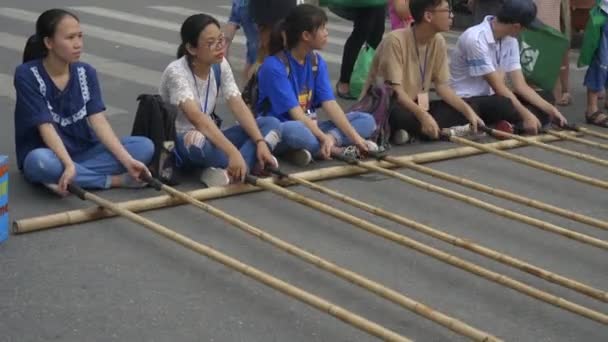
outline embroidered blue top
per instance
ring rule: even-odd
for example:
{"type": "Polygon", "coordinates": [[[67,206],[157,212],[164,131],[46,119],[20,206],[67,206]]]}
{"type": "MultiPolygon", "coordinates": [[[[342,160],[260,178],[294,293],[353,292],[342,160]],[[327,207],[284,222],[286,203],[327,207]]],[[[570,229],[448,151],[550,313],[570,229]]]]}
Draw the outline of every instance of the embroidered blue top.
{"type": "Polygon", "coordinates": [[[69,68],[70,78],[64,90],[58,89],[46,71],[40,58],[20,65],[16,69],[14,77],[14,86],[16,91],[15,124],[15,139],[18,167],[22,169],[23,162],[28,153],[37,148],[46,147],[38,130],[38,126],[45,123],[53,123],[69,154],[73,155],[88,149],[97,142],[97,138],[85,119],[90,115],[106,111],[95,69],[86,63],[80,62],[72,63],[69,68]]]}

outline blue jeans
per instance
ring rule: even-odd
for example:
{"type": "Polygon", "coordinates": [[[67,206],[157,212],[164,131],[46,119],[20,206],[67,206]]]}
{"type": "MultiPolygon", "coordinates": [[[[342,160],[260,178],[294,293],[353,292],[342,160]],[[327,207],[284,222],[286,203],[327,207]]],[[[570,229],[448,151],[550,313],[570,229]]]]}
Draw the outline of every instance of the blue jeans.
{"type": "MultiPolygon", "coordinates": [[[[76,168],[76,175],[74,179],[74,183],[84,188],[91,189],[108,189],[111,184],[111,176],[125,173],[126,169],[103,144],[99,143],[85,151],[71,156],[76,168]]],[[[23,171],[25,178],[32,183],[57,184],[64,171],[64,165],[50,148],[38,148],[29,152],[24,160],[23,171]]],[[[121,142],[130,155],[135,159],[147,165],[152,159],[154,152],[154,146],[151,140],[145,137],[134,136],[121,138],[121,142]]]]}
{"type": "Polygon", "coordinates": [[[231,11],[228,22],[236,25],[242,27],[246,38],[246,45],[247,49],[246,60],[249,65],[253,65],[256,61],[258,44],[258,31],[255,23],[249,13],[249,8],[248,1],[240,0],[233,0],[231,11]]]}
{"type": "MultiPolygon", "coordinates": [[[[205,138],[202,146],[194,145],[186,146],[184,139],[187,133],[177,134],[176,141],[177,166],[184,167],[195,167],[204,168],[211,167],[226,168],[228,164],[228,159],[225,153],[210,141],[205,138]]],[[[256,146],[247,133],[240,125],[233,125],[222,132],[228,140],[239,149],[250,170],[254,167],[257,161],[256,146]]],[[[261,132],[267,142],[273,139],[267,139],[273,135],[278,137],[277,142],[281,137],[281,124],[279,120],[273,117],[259,117],[256,121],[261,132]]],[[[274,145],[269,143],[270,151],[276,147],[276,142],[274,145]]]]}
{"type": "Polygon", "coordinates": [[[597,47],[591,63],[585,75],[584,84],[587,88],[593,92],[599,92],[608,87],[608,23],[603,25],[598,47],[597,47]]]}
{"type": "MultiPolygon", "coordinates": [[[[300,121],[293,120],[282,123],[282,138],[276,150],[277,154],[282,154],[290,150],[301,149],[307,149],[313,156],[317,156],[320,149],[320,145],[318,140],[308,128],[300,121]]],[[[375,120],[370,114],[361,112],[352,112],[345,115],[350,123],[360,136],[365,139],[369,138],[372,135],[376,128],[375,120]]],[[[335,139],[338,147],[350,145],[354,143],[330,121],[319,122],[319,128],[324,132],[332,135],[335,139]]]]}

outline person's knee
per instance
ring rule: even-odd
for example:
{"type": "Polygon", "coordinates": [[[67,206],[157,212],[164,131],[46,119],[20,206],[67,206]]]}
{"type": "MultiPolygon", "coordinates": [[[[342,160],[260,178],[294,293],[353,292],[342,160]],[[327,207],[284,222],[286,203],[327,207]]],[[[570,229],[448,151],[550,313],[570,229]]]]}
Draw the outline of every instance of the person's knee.
{"type": "Polygon", "coordinates": [[[348,114],[349,120],[354,127],[357,131],[359,135],[366,139],[370,137],[376,129],[376,122],[374,118],[371,114],[363,112],[353,112],[348,114]]]}
{"type": "Polygon", "coordinates": [[[268,132],[273,130],[280,131],[281,127],[281,122],[277,118],[270,116],[262,116],[257,119],[257,122],[258,126],[262,132],[264,134],[268,132]]]}
{"type": "Polygon", "coordinates": [[[153,142],[149,138],[141,136],[133,136],[122,139],[123,144],[131,156],[135,159],[145,164],[150,163],[152,159],[155,152],[155,147],[153,142]]]}
{"type": "Polygon", "coordinates": [[[317,148],[318,142],[316,137],[312,133],[306,126],[305,124],[300,121],[291,121],[283,123],[281,128],[282,132],[282,141],[286,144],[291,148],[295,149],[304,148],[314,153],[317,148]]]}
{"type": "Polygon", "coordinates": [[[47,148],[40,148],[32,150],[28,153],[24,160],[23,167],[23,171],[26,178],[32,181],[36,181],[42,179],[53,179],[57,180],[60,178],[63,171],[63,165],[53,151],[47,148]]]}

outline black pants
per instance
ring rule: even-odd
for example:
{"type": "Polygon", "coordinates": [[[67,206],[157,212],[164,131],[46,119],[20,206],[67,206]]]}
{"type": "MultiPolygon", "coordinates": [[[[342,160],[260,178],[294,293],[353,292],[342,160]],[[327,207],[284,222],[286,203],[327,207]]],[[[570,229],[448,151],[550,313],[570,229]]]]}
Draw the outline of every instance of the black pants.
{"type": "Polygon", "coordinates": [[[343,83],[349,83],[356,59],[363,44],[367,42],[368,45],[375,49],[381,43],[385,28],[385,22],[386,6],[353,8],[354,18],[353,31],[345,43],[344,48],[339,81],[343,83]]]}
{"type": "MultiPolygon", "coordinates": [[[[521,125],[521,118],[513,105],[511,100],[505,97],[496,95],[466,98],[466,101],[486,124],[490,126],[504,119],[517,127],[521,125]]],[[[442,100],[430,101],[430,108],[429,112],[437,123],[440,129],[467,124],[468,120],[459,112],[442,100]]],[[[392,131],[403,129],[413,136],[422,137],[421,125],[415,115],[396,103],[391,109],[389,121],[391,126],[392,131]]],[[[525,106],[538,118],[542,125],[549,124],[549,116],[541,110],[518,96],[521,103],[525,106]]],[[[542,91],[538,94],[551,104],[554,100],[553,95],[549,92],[542,91]]]]}

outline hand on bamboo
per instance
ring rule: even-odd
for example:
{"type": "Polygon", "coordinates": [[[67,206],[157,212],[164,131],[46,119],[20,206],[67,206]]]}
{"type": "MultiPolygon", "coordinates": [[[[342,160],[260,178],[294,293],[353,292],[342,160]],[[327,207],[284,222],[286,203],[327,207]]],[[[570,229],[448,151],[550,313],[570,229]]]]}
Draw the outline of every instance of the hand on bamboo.
{"type": "Polygon", "coordinates": [[[370,148],[367,141],[361,137],[362,136],[357,135],[357,139],[354,140],[354,144],[362,155],[366,156],[369,152],[370,148]]]}
{"type": "Polygon", "coordinates": [[[258,162],[261,166],[263,170],[267,165],[275,166],[273,167],[278,167],[278,165],[276,165],[276,160],[272,154],[268,146],[264,140],[260,140],[257,144],[257,148],[256,152],[258,162]]]}
{"type": "Polygon", "coordinates": [[[421,121],[421,132],[432,139],[438,139],[439,137],[439,127],[437,123],[433,117],[428,113],[426,113],[426,114],[421,121]]]}
{"type": "Polygon", "coordinates": [[[471,130],[475,133],[477,133],[478,129],[478,127],[482,127],[485,126],[485,122],[474,112],[472,112],[468,114],[467,113],[466,117],[470,124],[471,130]]]}
{"type": "Polygon", "coordinates": [[[235,151],[231,153],[228,157],[228,162],[227,171],[232,181],[237,182],[242,182],[247,174],[247,165],[240,152],[235,149],[235,151]]]}
{"type": "Polygon", "coordinates": [[[143,183],[146,178],[145,176],[152,176],[146,165],[139,161],[133,158],[132,158],[125,163],[123,165],[131,177],[138,182],[143,183]]]}
{"type": "Polygon", "coordinates": [[[563,127],[568,123],[567,120],[562,114],[555,106],[549,114],[551,118],[551,121],[556,124],[560,127],[563,127]]]}
{"type": "Polygon", "coordinates": [[[541,125],[540,121],[531,113],[525,117],[522,122],[523,126],[524,132],[529,134],[536,135],[540,129],[541,125]]]}
{"type": "Polygon", "coordinates": [[[68,185],[71,184],[76,175],[76,169],[73,163],[70,163],[64,167],[64,170],[61,177],[60,178],[58,183],[59,191],[62,196],[67,196],[69,193],[68,189],[68,185]]]}
{"type": "Polygon", "coordinates": [[[322,139],[318,139],[320,140],[321,147],[319,153],[320,153],[320,157],[324,159],[330,159],[331,157],[332,152],[333,148],[334,147],[336,142],[334,137],[333,136],[329,134],[325,134],[322,139]]]}

